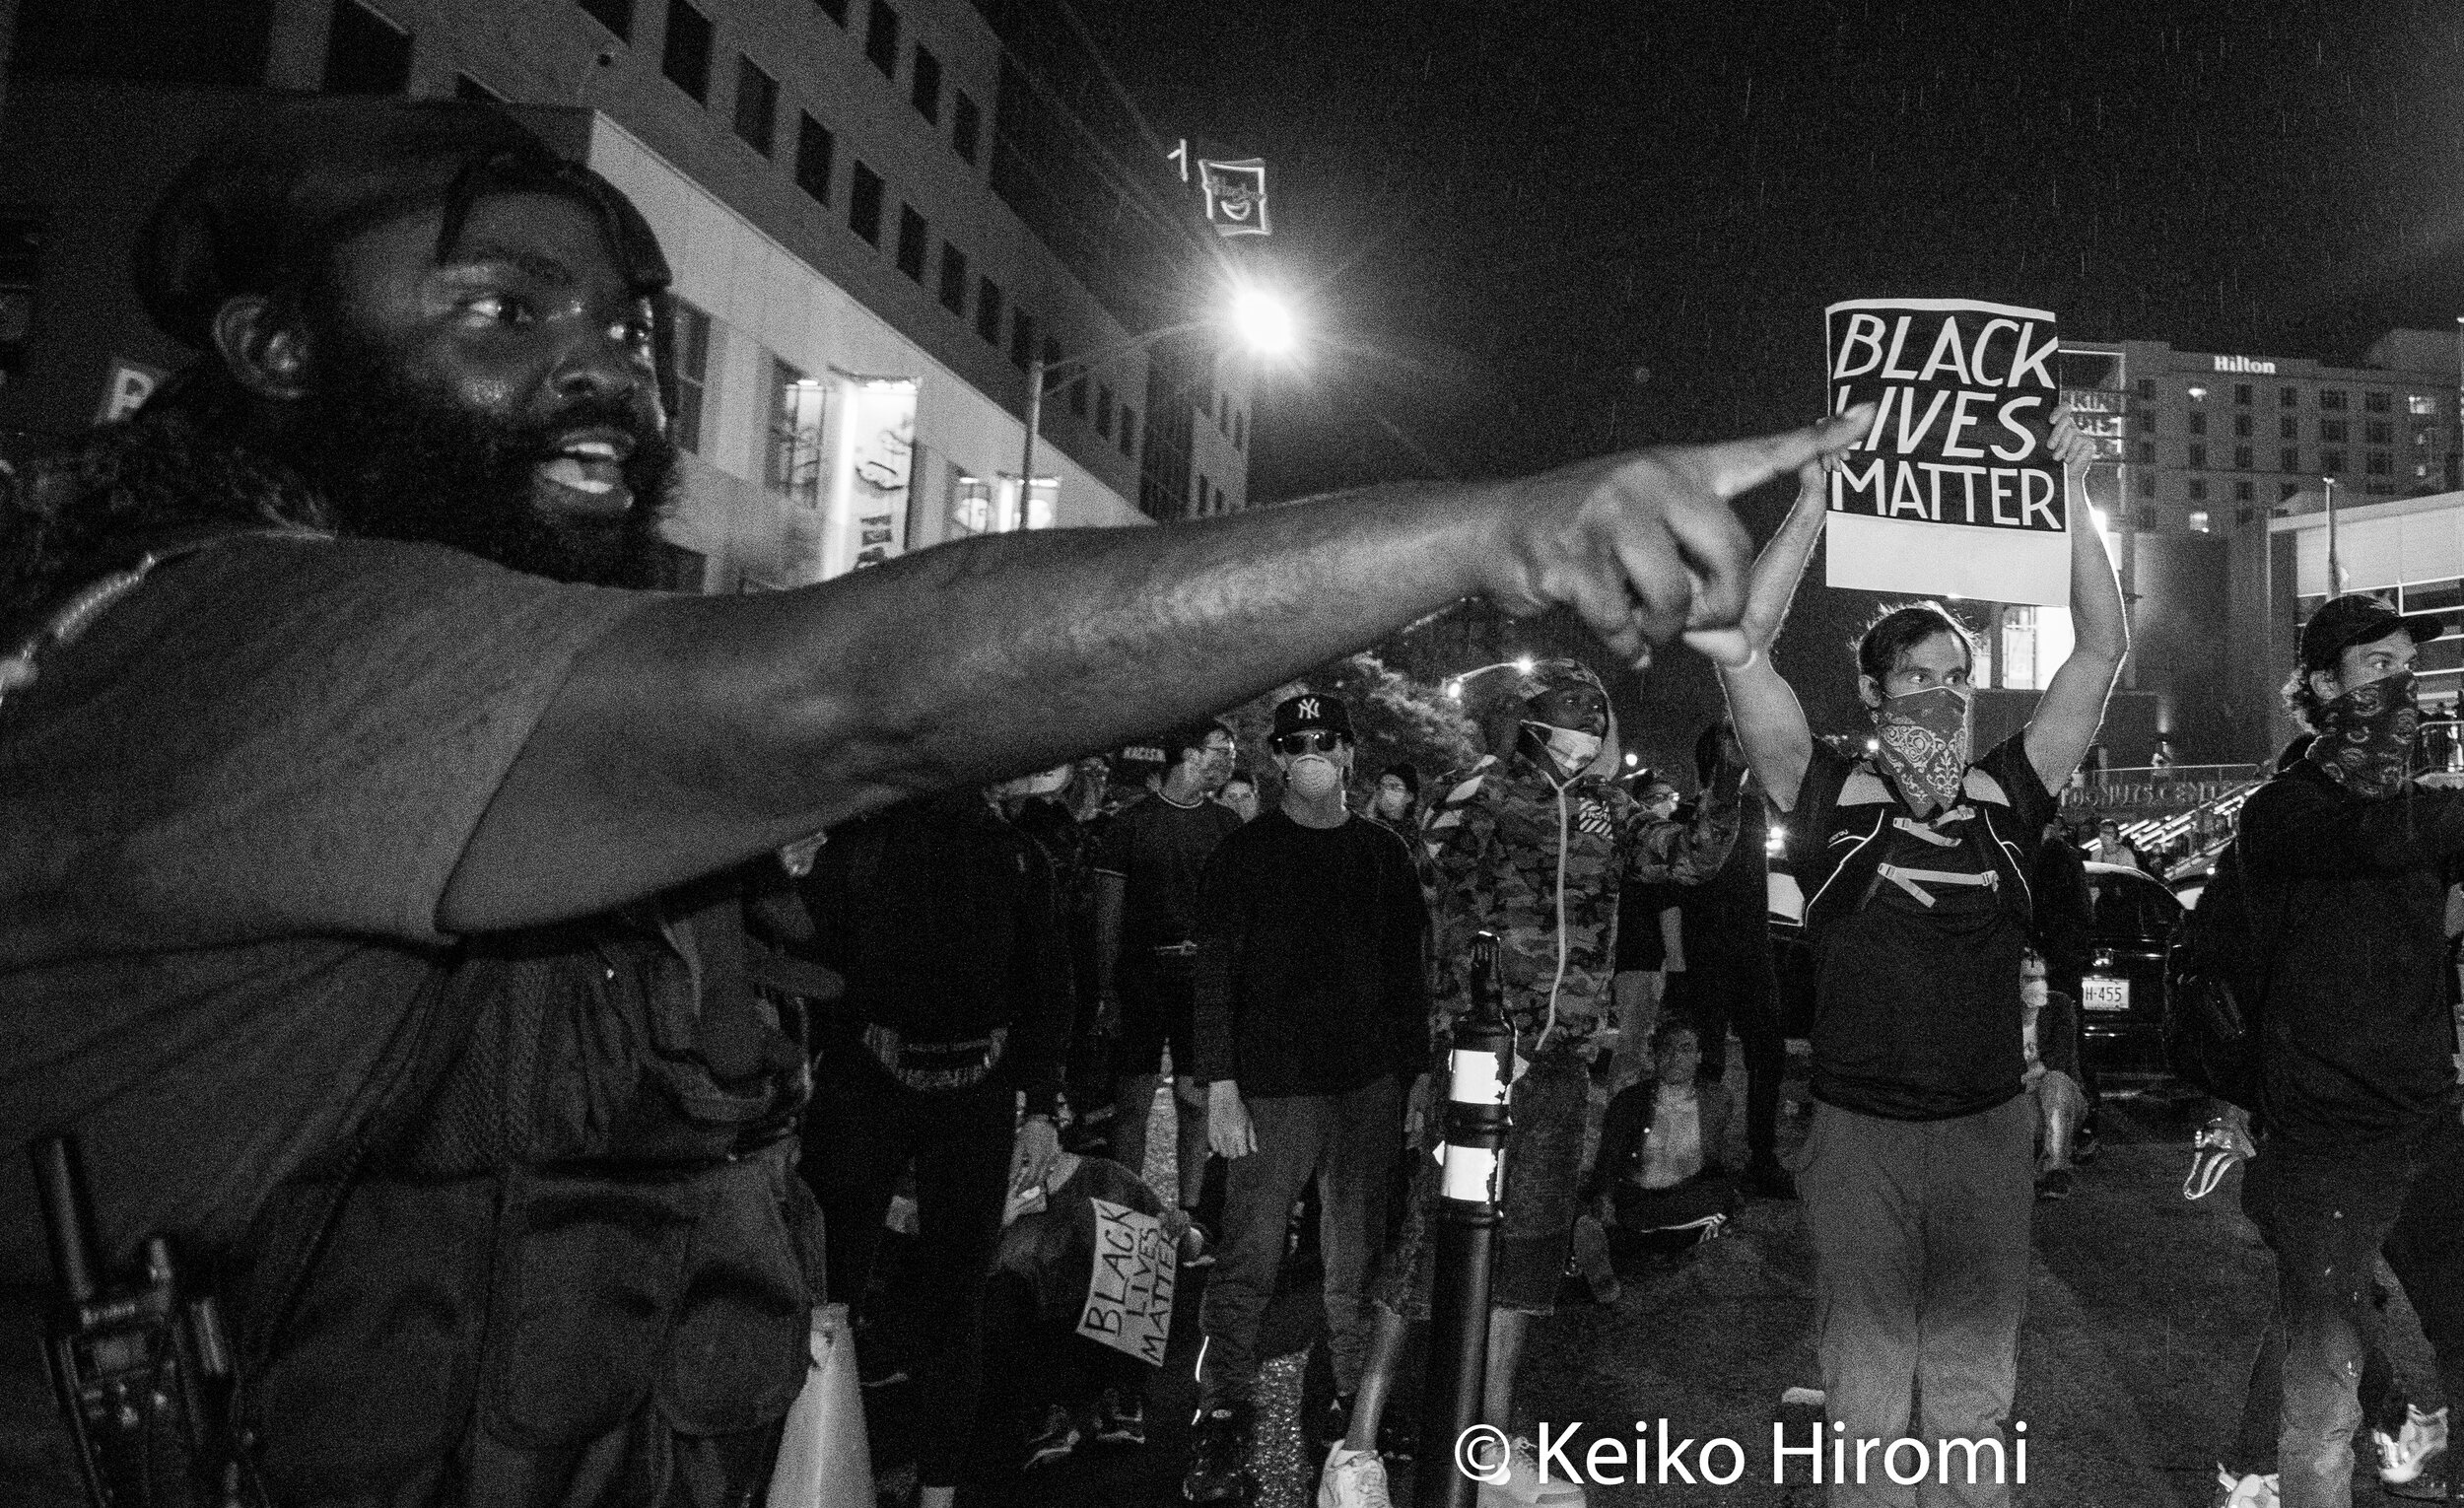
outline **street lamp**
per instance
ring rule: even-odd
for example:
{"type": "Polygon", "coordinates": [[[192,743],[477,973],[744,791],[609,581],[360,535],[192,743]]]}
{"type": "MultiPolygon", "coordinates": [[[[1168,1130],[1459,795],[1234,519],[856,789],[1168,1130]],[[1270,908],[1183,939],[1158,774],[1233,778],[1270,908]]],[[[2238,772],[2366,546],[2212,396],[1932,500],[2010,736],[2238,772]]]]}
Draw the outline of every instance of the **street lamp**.
{"type": "Polygon", "coordinates": [[[1513,668],[1523,674],[1530,674],[1536,666],[1536,660],[1529,654],[1512,659],[1485,664],[1448,679],[1444,685],[1445,694],[1451,699],[1461,702],[1466,684],[1472,678],[1499,668],[1513,668]]]}
{"type": "MultiPolygon", "coordinates": [[[[1193,320],[1167,325],[1089,356],[1074,357],[1047,365],[1039,350],[1030,354],[1026,418],[1020,467],[1019,521],[1023,528],[1028,514],[1043,399],[1048,386],[1058,377],[1083,374],[1149,347],[1166,338],[1201,327],[1206,321],[1193,320]]],[[[1228,321],[1240,343],[1257,355],[1270,357],[1286,355],[1297,345],[1297,322],[1289,307],[1266,290],[1246,283],[1234,291],[1228,321]]]]}

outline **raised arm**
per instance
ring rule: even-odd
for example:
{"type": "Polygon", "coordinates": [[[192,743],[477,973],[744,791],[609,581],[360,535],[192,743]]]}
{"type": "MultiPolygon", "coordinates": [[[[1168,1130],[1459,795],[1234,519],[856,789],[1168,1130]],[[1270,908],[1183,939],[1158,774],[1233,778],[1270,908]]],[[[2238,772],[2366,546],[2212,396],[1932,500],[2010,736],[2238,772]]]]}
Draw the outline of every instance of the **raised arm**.
{"type": "Polygon", "coordinates": [[[1777,671],[1771,653],[1825,519],[1828,466],[1819,458],[1806,461],[1799,467],[1800,494],[1780,528],[1756,558],[1750,574],[1746,606],[1739,624],[1749,657],[1741,664],[1722,664],[1720,676],[1737,735],[1754,777],[1782,811],[1792,810],[1812,755],[1812,732],[1795,691],[1777,671]]]}
{"type": "Polygon", "coordinates": [[[1733,654],[1747,542],[1726,500],[1853,437],[1859,414],[1779,437],[1605,458],[1512,483],[1386,486],[1327,501],[1162,528],[1042,531],[949,544],[800,590],[749,597],[672,597],[648,602],[584,654],[528,740],[460,858],[438,919],[452,932],[527,925],[591,913],[713,870],[905,795],[1036,768],[1238,702],[1467,594],[1483,594],[1517,616],[1567,605],[1629,661],[1680,631],[1708,652],[1733,654]]]}
{"type": "Polygon", "coordinates": [[[2076,639],[2074,651],[2052,677],[2025,734],[2024,746],[2031,764],[2048,789],[2059,789],[2097,736],[2109,693],[2129,649],[2127,621],[2116,574],[2088,509],[2084,477],[2094,453],[2091,441],[2077,431],[2067,411],[2056,418],[2051,446],[2063,465],[2071,542],[2071,605],[2076,639]]]}

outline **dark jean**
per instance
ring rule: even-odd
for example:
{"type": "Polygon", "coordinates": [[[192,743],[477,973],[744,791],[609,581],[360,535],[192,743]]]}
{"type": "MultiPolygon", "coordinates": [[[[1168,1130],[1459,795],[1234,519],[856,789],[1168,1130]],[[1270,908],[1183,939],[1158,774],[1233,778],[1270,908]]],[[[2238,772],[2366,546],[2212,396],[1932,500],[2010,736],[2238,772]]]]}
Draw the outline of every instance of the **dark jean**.
{"type": "Polygon", "coordinates": [[[1220,1252],[1203,1296],[1201,1324],[1205,1338],[1199,1374],[1200,1408],[1250,1397],[1257,1372],[1256,1342],[1263,1316],[1276,1289],[1290,1208],[1314,1175],[1320,1188],[1320,1224],[1329,1345],[1338,1393],[1356,1392],[1367,1353],[1371,1324],[1365,1308],[1368,1281],[1385,1230],[1388,1180],[1401,1129],[1401,1092],[1391,1074],[1345,1094],[1325,1096],[1266,1096],[1246,1098],[1258,1149],[1227,1161],[1226,1196],[1220,1252]]]}
{"type": "MultiPolygon", "coordinates": [[[[1697,1084],[1717,1084],[1725,1078],[1727,1038],[1732,1025],[1741,1043],[1746,1074],[1745,1138],[1749,1155],[1758,1161],[1776,1158],[1776,1122],[1787,1059],[1772,961],[1767,947],[1758,953],[1748,950],[1687,958],[1687,969],[1669,976],[1667,1011],[1695,1028],[1700,1055],[1697,1084]]],[[[1721,1149],[1707,1146],[1705,1154],[1717,1161],[1721,1149]]]]}
{"type": "Polygon", "coordinates": [[[2363,1418],[2358,1386],[2370,1351],[2379,1347],[2380,1318],[2371,1298],[2374,1258],[2382,1252],[2423,1323],[2449,1401],[2464,1400],[2464,1127],[2451,1107],[2411,1141],[2388,1148],[2347,1151],[2291,1147],[2272,1137],[2245,1173],[2244,1206],[2278,1260],[2278,1316],[2285,1333],[2278,1465],[2283,1508],[2346,1508],[2350,1504],[2354,1434],[2363,1418]]]}
{"type": "Polygon", "coordinates": [[[801,1171],[823,1208],[829,1294],[859,1310],[897,1180],[912,1159],[915,1169],[918,1233],[913,1266],[900,1275],[925,1297],[919,1305],[919,1387],[946,1425],[922,1432],[917,1469],[924,1485],[956,1485],[972,1452],[972,1430],[982,1387],[983,1309],[990,1264],[1000,1236],[1015,1120],[1015,1091],[1001,1073],[975,1088],[927,1093],[911,1090],[894,1081],[852,1035],[834,1032],[824,1045],[803,1131],[801,1171]]]}
{"type": "Polygon", "coordinates": [[[1871,1456],[1863,1484],[1853,1480],[1860,1440],[1893,1441],[1909,1434],[1912,1387],[1923,1399],[1920,1438],[1931,1454],[1945,1440],[1998,1441],[2010,1449],[2001,1432],[2016,1387],[2019,1333],[2025,1303],[2033,1192],[2034,1103],[2023,1094],[1987,1112],[1936,1122],[1892,1121],[1817,1104],[1800,1188],[1815,1251],[1816,1336],[1829,1420],[1845,1426],[1850,1481],[1829,1486],[1831,1508],[1853,1505],[2008,1505],[2009,1487],[1990,1479],[1991,1450],[1980,1451],[1977,1483],[1966,1482],[1964,1451],[1953,1454],[1951,1481],[1898,1486],[1883,1474],[1881,1449],[1871,1456]]]}

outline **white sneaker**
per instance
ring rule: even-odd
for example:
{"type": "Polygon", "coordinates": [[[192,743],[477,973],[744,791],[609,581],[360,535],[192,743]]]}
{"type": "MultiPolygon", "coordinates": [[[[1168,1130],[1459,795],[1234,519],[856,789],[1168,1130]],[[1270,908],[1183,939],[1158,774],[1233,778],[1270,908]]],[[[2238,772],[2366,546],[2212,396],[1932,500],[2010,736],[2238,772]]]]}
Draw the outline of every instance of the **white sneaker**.
{"type": "Polygon", "coordinates": [[[2447,1446],[2447,1407],[2428,1413],[2408,1405],[2407,1418],[2395,1437],[2374,1428],[2370,1433],[2380,1456],[2378,1474],[2382,1482],[2392,1487],[2414,1482],[2447,1446]]]}
{"type": "Polygon", "coordinates": [[[2279,1508],[2278,1474],[2247,1474],[2238,1477],[2220,1465],[2217,1478],[2227,1494],[2218,1508],[2279,1508]]]}
{"type": "Polygon", "coordinates": [[[1317,1508],[1392,1508],[1383,1462],[1376,1450],[1347,1451],[1339,1440],[1330,1449],[1316,1496],[1317,1508]]]}
{"type": "Polygon", "coordinates": [[[1503,1483],[1480,1483],[1476,1508],[1585,1508],[1586,1497],[1580,1483],[1559,1479],[1541,1480],[1537,1450],[1530,1438],[1518,1437],[1512,1441],[1508,1458],[1509,1478],[1503,1483]]]}

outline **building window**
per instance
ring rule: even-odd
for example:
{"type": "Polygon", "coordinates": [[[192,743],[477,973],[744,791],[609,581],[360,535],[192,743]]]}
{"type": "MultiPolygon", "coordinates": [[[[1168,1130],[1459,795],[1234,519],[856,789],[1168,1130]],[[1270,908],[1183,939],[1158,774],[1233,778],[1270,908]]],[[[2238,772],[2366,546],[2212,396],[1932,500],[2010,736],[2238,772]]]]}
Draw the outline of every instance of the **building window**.
{"type": "Polygon", "coordinates": [[[800,115],[795,173],[795,181],[799,187],[818,203],[829,204],[835,146],[834,134],[807,112],[800,115]]]}
{"type": "Polygon", "coordinates": [[[1003,293],[999,286],[989,276],[979,279],[976,327],[980,337],[988,344],[998,345],[1002,328],[1003,293]]]}
{"type": "Polygon", "coordinates": [[[2251,438],[2255,430],[2252,416],[2245,414],[2234,417],[2234,433],[2237,438],[2251,438]]]}
{"type": "Polygon", "coordinates": [[[2192,510],[2187,516],[2188,527],[2194,532],[2205,533],[2211,532],[2212,528],[2211,514],[2205,510],[2192,510]]]}
{"type": "Polygon", "coordinates": [[[629,40],[633,11],[633,0],[580,0],[580,8],[620,39],[629,40]]]}
{"type": "Polygon", "coordinates": [[[778,82],[748,58],[740,56],[733,123],[735,134],[764,157],[770,156],[774,145],[778,99],[778,82]]]}
{"type": "Polygon", "coordinates": [[[1089,415],[1089,388],[1087,379],[1082,374],[1071,381],[1068,391],[1068,403],[1073,416],[1083,419],[1089,415]]]}
{"type": "Polygon", "coordinates": [[[2156,511],[2149,509],[2136,510],[2135,527],[2141,531],[2153,531],[2156,524],[2156,511]]]}
{"type": "Polygon", "coordinates": [[[1029,368],[1035,349],[1036,324],[1033,316],[1022,308],[1013,310],[1009,352],[1012,364],[1022,371],[1029,368]]]}
{"type": "Polygon", "coordinates": [[[2187,464],[2193,468],[2204,468],[2207,464],[2207,448],[2204,445],[2194,444],[2187,446],[2187,464]]]}
{"type": "Polygon", "coordinates": [[[2296,420],[2291,417],[2280,418],[2279,434],[2281,440],[2292,441],[2298,439],[2298,425],[2296,420]]]}
{"type": "Polygon", "coordinates": [[[2156,447],[2153,441],[2142,441],[2137,443],[2137,459],[2141,464],[2154,465],[2156,459],[2156,447]]]}
{"type": "Polygon", "coordinates": [[[2247,407],[2252,403],[2253,389],[2250,384],[2235,384],[2234,389],[2234,402],[2238,405],[2247,407]]]}
{"type": "Polygon", "coordinates": [[[1099,436],[1108,439],[1112,438],[1115,413],[1115,394],[1108,384],[1098,384],[1096,396],[1094,425],[1099,436]]]}
{"type": "Polygon", "coordinates": [[[2435,416],[2438,412],[2438,399],[2430,395],[2413,394],[2408,396],[2408,411],[2414,416],[2435,416]]]}
{"type": "Polygon", "coordinates": [[[2373,476],[2388,476],[2393,474],[2392,457],[2385,451],[2370,451],[2365,457],[2365,474],[2373,476]]]}
{"type": "Polygon", "coordinates": [[[2298,484],[2287,482],[2279,484],[2278,499],[2279,503],[2291,500],[2299,491],[2298,484]]]}
{"type": "Polygon", "coordinates": [[[938,123],[941,99],[941,69],[936,54],[919,43],[914,50],[911,90],[911,102],[919,113],[929,122],[938,123]]]}
{"type": "Polygon", "coordinates": [[[884,0],[872,0],[869,12],[865,46],[867,56],[885,77],[894,79],[900,40],[900,18],[898,12],[884,0]]]}
{"type": "Polygon", "coordinates": [[[670,421],[669,434],[682,448],[698,453],[702,452],[712,327],[711,315],[681,299],[671,300],[676,322],[672,339],[678,405],[670,421]]]}
{"type": "Polygon", "coordinates": [[[978,104],[963,91],[957,91],[954,100],[951,145],[957,155],[970,164],[977,163],[981,131],[981,114],[978,104]]]}
{"type": "Polygon", "coordinates": [[[902,204],[896,259],[899,269],[920,284],[924,278],[928,237],[926,220],[913,206],[902,204]]]}
{"type": "Polygon", "coordinates": [[[333,8],[324,67],[324,92],[339,95],[398,95],[405,92],[409,83],[412,41],[410,34],[355,0],[338,0],[333,8]]]}
{"type": "Polygon", "coordinates": [[[823,387],[787,362],[774,359],[772,366],[772,393],[766,450],[765,483],[770,488],[807,506],[818,506],[821,479],[823,387]]]}
{"type": "Polygon", "coordinates": [[[2187,484],[2187,497],[2194,502],[2205,502],[2208,497],[2208,484],[2205,478],[2192,478],[2187,484]]]}
{"type": "Polygon", "coordinates": [[[879,245],[883,203],[883,180],[858,159],[854,165],[850,212],[850,227],[858,236],[874,245],[879,245]]]}
{"type": "Polygon", "coordinates": [[[2280,469],[2287,472],[2296,472],[2300,470],[2299,457],[2299,450],[2297,446],[2284,446],[2280,452],[2280,469]]]}
{"type": "Polygon", "coordinates": [[[2321,442],[2344,443],[2349,439],[2347,421],[2338,420],[2320,422],[2320,438],[2321,442]]]}
{"type": "Polygon", "coordinates": [[[2319,395],[2319,406],[2323,411],[2341,412],[2346,411],[2348,404],[2348,393],[2341,389],[2321,389],[2319,395]]]}
{"type": "Polygon", "coordinates": [[[969,269],[967,256],[959,247],[945,240],[941,250],[939,285],[939,300],[943,307],[953,313],[964,317],[968,288],[969,269]]]}
{"type": "Polygon", "coordinates": [[[2143,377],[2137,381],[2136,387],[2138,396],[2144,399],[2153,399],[2155,395],[2155,385],[2153,379],[2143,377]]]}
{"type": "Polygon", "coordinates": [[[2383,390],[2372,390],[2364,393],[2364,410],[2371,413],[2387,413],[2391,411],[2391,398],[2389,393],[2383,390]]]}
{"type": "Polygon", "coordinates": [[[1064,363],[1064,354],[1059,342],[1048,335],[1042,342],[1042,362],[1049,375],[1064,363]]]}
{"type": "Polygon", "coordinates": [[[2195,436],[2204,436],[2207,432],[2207,421],[2204,412],[2193,412],[2188,416],[2187,423],[2188,433],[2195,436]]]}
{"type": "Polygon", "coordinates": [[[2279,402],[2281,408],[2291,409],[2298,406],[2298,390],[2289,386],[2279,388],[2279,402]]]}
{"type": "Polygon", "coordinates": [[[2344,472],[2347,468],[2346,452],[2340,449],[2326,449],[2321,452],[2321,471],[2332,475],[2344,472]]]}
{"type": "Polygon", "coordinates": [[[669,0],[661,64],[663,75],[698,102],[707,103],[714,32],[710,20],[685,0],[669,0]]]}
{"type": "Polygon", "coordinates": [[[2255,497],[2254,483],[2246,481],[2237,481],[2235,485],[2235,501],[2245,503],[2253,501],[2255,497]]]}
{"type": "Polygon", "coordinates": [[[847,25],[849,16],[848,7],[848,0],[815,0],[816,7],[834,22],[842,27],[847,25]]]}
{"type": "Polygon", "coordinates": [[[1133,406],[1124,403],[1120,410],[1119,449],[1124,456],[1136,457],[1137,413],[1133,406]]]}
{"type": "Polygon", "coordinates": [[[2138,491],[2140,496],[2151,498],[2157,496],[2157,482],[2154,473],[2142,472],[2138,479],[2138,491]]]}
{"type": "Polygon", "coordinates": [[[2234,447],[2233,469],[2249,470],[2254,468],[2253,447],[2243,446],[2234,447]]]}
{"type": "Polygon", "coordinates": [[[2387,445],[2393,443],[2392,424],[2386,420],[2372,420],[2365,422],[2365,442],[2374,445],[2387,445]]]}

